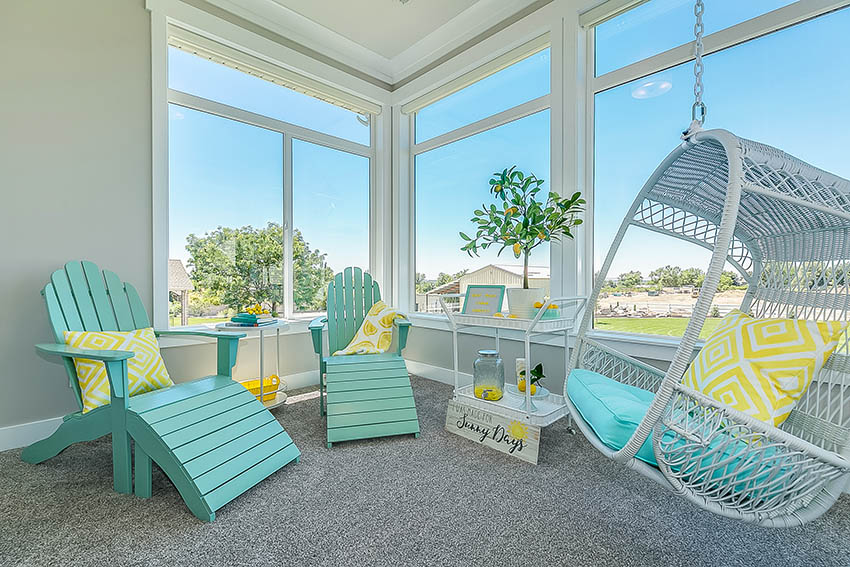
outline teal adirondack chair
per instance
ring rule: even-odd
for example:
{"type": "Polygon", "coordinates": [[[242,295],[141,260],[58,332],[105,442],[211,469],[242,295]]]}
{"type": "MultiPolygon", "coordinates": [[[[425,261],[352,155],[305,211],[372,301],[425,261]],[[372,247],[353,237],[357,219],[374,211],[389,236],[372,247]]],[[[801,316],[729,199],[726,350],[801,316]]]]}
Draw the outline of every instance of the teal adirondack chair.
{"type": "Polygon", "coordinates": [[[131,352],[77,349],[64,344],[63,331],[128,331],[151,326],[137,291],[130,283],[122,283],[115,273],[105,270],[101,272],[93,262],[73,261],[53,273],[43,292],[56,344],[38,344],[35,349],[43,356],[61,357],[81,411],[82,400],[73,360],[75,356],[101,361],[105,364],[111,390],[111,403],[84,414],[80,411],[67,415],[55,433],[23,450],[22,460],[36,464],[53,457],[72,444],[112,434],[114,490],[129,494],[133,488],[130,439],[135,443],[135,494],[143,498],[151,497],[151,468],[154,461],[171,480],[193,514],[203,521],[214,521],[216,510],[290,462],[300,460],[300,451],[272,414],[245,388],[231,379],[240,333],[188,330],[156,331],[157,336],[194,335],[217,338],[217,374],[144,394],[128,396],[127,360],[135,355],[131,352]]]}
{"type": "Polygon", "coordinates": [[[394,435],[409,434],[419,437],[419,424],[409,377],[401,352],[405,348],[411,322],[404,320],[395,321],[398,331],[398,351],[393,353],[338,356],[323,356],[322,335],[326,324],[328,329],[328,354],[344,348],[350,343],[372,305],[381,299],[379,286],[368,273],[358,268],[348,267],[328,284],[327,316],[314,319],[309,325],[315,350],[319,358],[320,388],[320,412],[327,417],[327,445],[330,449],[335,442],[394,435]]]}

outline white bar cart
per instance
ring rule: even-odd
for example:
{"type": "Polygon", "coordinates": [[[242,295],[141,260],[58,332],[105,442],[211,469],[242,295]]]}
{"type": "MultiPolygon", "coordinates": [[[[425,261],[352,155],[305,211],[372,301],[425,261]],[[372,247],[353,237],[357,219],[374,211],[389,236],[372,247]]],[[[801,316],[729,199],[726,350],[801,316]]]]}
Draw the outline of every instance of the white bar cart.
{"type": "Polygon", "coordinates": [[[461,386],[458,365],[458,337],[461,332],[479,328],[494,328],[495,350],[500,350],[500,332],[506,328],[523,332],[526,369],[534,368],[531,356],[531,337],[539,335],[556,335],[562,332],[566,368],[569,364],[569,332],[575,328],[575,324],[587,301],[586,297],[567,297],[553,298],[545,302],[533,319],[526,319],[473,315],[452,312],[443,298],[455,297],[462,298],[463,294],[446,294],[440,297],[440,304],[448,319],[452,331],[454,386],[454,399],[463,404],[542,428],[569,414],[563,395],[550,393],[542,398],[532,397],[530,388],[526,388],[524,400],[508,394],[497,401],[482,400],[474,396],[474,388],[472,384],[461,386]],[[560,317],[555,318],[542,318],[551,304],[558,305],[560,317]]]}

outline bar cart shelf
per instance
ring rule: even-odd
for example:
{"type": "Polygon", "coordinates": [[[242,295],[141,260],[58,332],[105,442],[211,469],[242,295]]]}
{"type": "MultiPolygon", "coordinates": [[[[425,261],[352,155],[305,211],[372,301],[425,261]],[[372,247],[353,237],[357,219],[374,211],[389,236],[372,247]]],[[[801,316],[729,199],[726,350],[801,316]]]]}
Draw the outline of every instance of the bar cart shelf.
{"type": "Polygon", "coordinates": [[[446,294],[440,297],[440,304],[448,319],[452,332],[454,385],[454,399],[463,404],[514,420],[541,427],[548,426],[569,413],[563,395],[549,393],[546,397],[532,396],[528,389],[522,397],[507,392],[499,401],[482,400],[474,396],[473,384],[461,386],[458,364],[458,337],[460,333],[482,328],[494,329],[495,350],[499,350],[500,334],[505,329],[523,332],[524,337],[526,368],[533,368],[534,364],[531,354],[531,337],[539,335],[563,335],[566,369],[569,359],[568,338],[586,304],[586,297],[568,297],[554,298],[546,301],[533,319],[524,319],[463,314],[451,311],[443,297],[463,297],[459,294],[446,294]],[[559,307],[560,317],[542,319],[547,312],[551,303],[559,307]]]}

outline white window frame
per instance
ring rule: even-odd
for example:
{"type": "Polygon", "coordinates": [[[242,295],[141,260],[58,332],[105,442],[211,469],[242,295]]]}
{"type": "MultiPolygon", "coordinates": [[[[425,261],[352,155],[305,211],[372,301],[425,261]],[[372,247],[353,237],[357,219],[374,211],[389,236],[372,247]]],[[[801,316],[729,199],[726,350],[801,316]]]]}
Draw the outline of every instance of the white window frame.
{"type": "MultiPolygon", "coordinates": [[[[599,76],[595,76],[595,27],[600,24],[646,2],[648,0],[611,0],[584,12],[579,18],[578,39],[583,36],[586,56],[583,64],[585,118],[583,143],[585,179],[587,207],[585,226],[586,243],[583,249],[585,269],[579,271],[583,279],[582,284],[586,290],[592,289],[594,268],[593,221],[595,214],[595,189],[594,180],[595,158],[595,115],[594,100],[596,94],[694,60],[693,43],[689,42],[599,76]]],[[[833,11],[850,6],[850,0],[800,0],[703,37],[705,56],[804,22],[833,11]]],[[[595,330],[591,333],[598,339],[616,341],[619,345],[631,343],[634,347],[630,354],[662,360],[670,359],[679,342],[679,338],[595,330]]],[[[676,143],[675,133],[671,133],[671,150],[676,143]]],[[[577,80],[577,91],[581,91],[581,81],[577,80]]],[[[683,126],[688,120],[683,116],[683,126]]]]}
{"type": "MultiPolygon", "coordinates": [[[[389,145],[390,93],[379,87],[267,39],[177,0],[147,0],[147,8],[151,13],[152,101],[153,289],[153,325],[159,329],[168,329],[168,283],[167,279],[169,214],[168,183],[168,108],[171,103],[282,133],[283,139],[283,191],[285,318],[293,317],[292,230],[292,139],[297,139],[369,158],[369,266],[366,267],[385,288],[390,288],[387,276],[393,272],[390,254],[384,252],[393,221],[389,215],[391,199],[390,164],[383,149],[389,145]],[[380,114],[370,114],[370,142],[368,146],[168,88],[168,42],[173,25],[198,36],[268,62],[290,73],[300,73],[312,85],[327,84],[329,93],[350,93],[352,99],[361,99],[380,109],[380,114]]],[[[306,331],[306,324],[297,326],[296,331],[306,331]]],[[[391,290],[384,293],[391,300],[391,290]]]]}
{"type": "MultiPolygon", "coordinates": [[[[415,228],[416,222],[414,165],[416,156],[429,151],[548,109],[550,113],[550,160],[549,185],[556,191],[561,191],[561,143],[561,112],[550,103],[561,98],[562,76],[560,61],[562,56],[561,43],[563,35],[560,18],[555,18],[552,6],[546,6],[500,33],[500,37],[487,39],[463,54],[446,66],[435,71],[438,78],[428,75],[420,78],[421,87],[417,91],[412,84],[395,93],[393,142],[396,167],[394,177],[395,216],[398,221],[394,227],[394,264],[397,268],[393,283],[400,307],[416,318],[438,324],[446,319],[444,314],[415,313],[415,228]],[[415,111],[432,103],[546,48],[550,48],[550,93],[419,143],[415,143],[415,111]],[[525,48],[532,51],[519,58],[511,56],[525,48]],[[489,43],[501,42],[495,50],[489,43]],[[441,85],[435,89],[435,81],[441,85]],[[514,41],[506,40],[509,35],[514,41]]],[[[574,263],[574,253],[565,251],[568,247],[553,243],[550,247],[550,289],[558,294],[565,287],[562,266],[574,263]]]]}

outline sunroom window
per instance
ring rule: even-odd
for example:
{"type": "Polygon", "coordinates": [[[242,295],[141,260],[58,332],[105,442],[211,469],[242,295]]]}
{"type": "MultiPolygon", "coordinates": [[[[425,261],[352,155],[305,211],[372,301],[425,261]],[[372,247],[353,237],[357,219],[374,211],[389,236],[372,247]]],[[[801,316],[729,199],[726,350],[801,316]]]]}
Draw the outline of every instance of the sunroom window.
{"type": "Polygon", "coordinates": [[[369,269],[371,120],[368,114],[360,114],[184,51],[169,46],[169,326],[226,322],[233,314],[257,304],[274,316],[306,319],[326,309],[326,286],[335,273],[352,264],[369,269]]]}
{"type": "MultiPolygon", "coordinates": [[[[836,73],[830,62],[850,56],[841,31],[850,28],[850,11],[846,8],[706,56],[705,97],[710,111],[704,128],[726,128],[741,136],[782,148],[814,165],[847,177],[850,168],[840,149],[850,144],[850,117],[837,112],[850,85],[847,74],[836,73]],[[782,61],[783,72],[793,74],[794,80],[776,82],[776,61],[782,61]],[[828,139],[814,133],[833,132],[828,139]]],[[[594,97],[595,118],[594,133],[594,265],[598,271],[626,212],[645,180],[679,141],[677,136],[688,124],[693,96],[693,62],[662,70],[647,68],[647,75],[597,92],[594,97]]],[[[710,253],[702,247],[655,234],[642,228],[630,227],[618,252],[596,308],[595,328],[599,330],[670,336],[682,336],[700,289],[710,253]]],[[[715,328],[721,317],[740,304],[746,289],[744,280],[732,265],[728,264],[702,335],[715,328]]],[[[614,53],[627,47],[615,36],[601,34],[601,25],[596,34],[597,66],[599,53],[614,53]]],[[[647,34],[664,32],[661,20],[643,22],[647,34]]],[[[640,7],[646,12],[672,3],[658,0],[640,7]]],[[[632,17],[632,11],[614,20],[632,17]]],[[[764,6],[769,2],[752,3],[764,6]]]]}
{"type": "Polygon", "coordinates": [[[293,206],[294,230],[293,239],[294,311],[305,316],[326,310],[327,281],[348,266],[369,266],[369,158],[295,139],[292,143],[293,169],[293,206]]]}
{"type": "MultiPolygon", "coordinates": [[[[439,300],[442,296],[451,307],[460,308],[458,298],[444,297],[463,293],[470,284],[494,284],[521,288],[523,280],[523,260],[516,258],[508,247],[501,252],[494,246],[473,257],[460,249],[465,243],[458,233],[462,231],[475,233],[470,219],[476,209],[494,202],[489,182],[493,174],[514,166],[526,175],[533,174],[545,181],[544,190],[550,191],[550,117],[548,96],[550,89],[550,66],[549,49],[545,48],[517,62],[417,111],[415,117],[414,175],[415,207],[415,310],[421,312],[436,313],[441,311],[439,300]]],[[[542,242],[533,251],[529,261],[529,286],[550,289],[550,246],[542,242]]]]}

